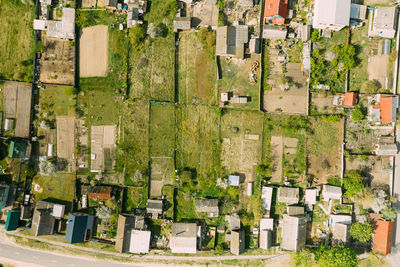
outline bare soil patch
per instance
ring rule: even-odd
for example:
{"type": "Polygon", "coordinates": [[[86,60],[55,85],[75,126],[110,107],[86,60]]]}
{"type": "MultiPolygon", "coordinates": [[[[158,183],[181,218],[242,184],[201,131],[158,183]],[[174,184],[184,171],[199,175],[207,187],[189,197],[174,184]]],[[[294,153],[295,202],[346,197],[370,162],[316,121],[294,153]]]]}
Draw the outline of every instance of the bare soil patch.
{"type": "Polygon", "coordinates": [[[76,168],[74,153],[75,153],[75,118],[66,116],[56,116],[57,134],[57,154],[58,162],[64,166],[66,172],[74,172],[76,168]]]}
{"type": "Polygon", "coordinates": [[[173,158],[169,157],[152,157],[151,162],[151,174],[150,197],[157,197],[162,195],[162,187],[167,184],[172,184],[173,182],[174,162],[173,158]]]}
{"type": "Polygon", "coordinates": [[[74,45],[73,41],[65,40],[57,38],[53,38],[49,37],[48,38],[46,34],[42,34],[43,50],[41,62],[40,81],[47,83],[70,84],[72,85],[74,81],[74,45]]]}
{"type": "Polygon", "coordinates": [[[116,131],[116,125],[109,125],[107,126],[92,126],[91,129],[91,171],[94,172],[112,171],[113,167],[115,164],[115,159],[116,147],[115,143],[116,131]]]}
{"type": "Polygon", "coordinates": [[[92,27],[82,28],[82,34],[80,40],[80,77],[96,77],[100,76],[104,77],[107,76],[108,60],[108,26],[104,25],[97,25],[92,27]]]}
{"type": "Polygon", "coordinates": [[[382,88],[385,88],[386,79],[388,76],[388,68],[389,56],[381,55],[375,55],[377,56],[372,56],[370,57],[370,61],[368,64],[368,68],[369,80],[374,80],[378,82],[382,88]]]}
{"type": "Polygon", "coordinates": [[[311,95],[311,105],[316,109],[315,111],[319,113],[326,114],[339,114],[343,113],[343,109],[337,106],[333,105],[333,102],[335,95],[327,92],[312,92],[311,95]]]}

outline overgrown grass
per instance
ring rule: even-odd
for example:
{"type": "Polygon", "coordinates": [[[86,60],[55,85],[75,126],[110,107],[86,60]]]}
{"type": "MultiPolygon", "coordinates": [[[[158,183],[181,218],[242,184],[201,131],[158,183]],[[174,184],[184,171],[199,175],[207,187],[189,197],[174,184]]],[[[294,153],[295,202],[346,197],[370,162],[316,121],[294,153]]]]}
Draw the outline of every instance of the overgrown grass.
{"type": "Polygon", "coordinates": [[[34,191],[34,195],[36,196],[36,200],[42,200],[48,198],[52,198],[64,201],[72,201],[74,196],[74,186],[75,174],[68,174],[58,173],[51,176],[44,176],[38,175],[33,179],[33,183],[40,185],[40,192],[34,191]]]}
{"type": "Polygon", "coordinates": [[[145,208],[147,203],[147,187],[128,187],[126,190],[126,198],[124,199],[125,205],[125,209],[124,207],[125,212],[129,212],[137,208],[145,208]]]}
{"type": "Polygon", "coordinates": [[[334,149],[339,145],[336,137],[337,133],[336,123],[327,121],[320,118],[319,119],[315,118],[315,119],[311,120],[309,131],[310,135],[309,140],[310,140],[308,148],[308,152],[313,155],[318,156],[324,155],[331,153],[333,149],[334,149]]]}
{"type": "Polygon", "coordinates": [[[39,99],[39,103],[42,107],[43,111],[48,112],[46,113],[54,114],[54,116],[75,116],[75,109],[76,101],[74,93],[74,88],[71,86],[67,86],[47,85],[45,90],[40,90],[39,93],[40,98],[39,99]]]}
{"type": "Polygon", "coordinates": [[[34,41],[33,21],[35,16],[35,5],[31,1],[13,0],[2,0],[0,3],[0,56],[1,60],[0,69],[0,79],[5,79],[21,81],[31,81],[33,73],[34,41]]]}
{"type": "Polygon", "coordinates": [[[157,156],[160,157],[174,157],[175,139],[175,105],[172,104],[152,103],[150,107],[150,156],[153,157],[157,156]]]}

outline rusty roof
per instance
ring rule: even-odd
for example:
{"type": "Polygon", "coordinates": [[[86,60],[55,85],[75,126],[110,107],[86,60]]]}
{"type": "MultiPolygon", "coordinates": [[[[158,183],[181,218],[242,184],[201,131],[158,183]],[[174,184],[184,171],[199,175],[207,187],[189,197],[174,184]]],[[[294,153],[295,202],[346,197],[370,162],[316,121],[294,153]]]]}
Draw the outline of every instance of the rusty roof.
{"type": "Polygon", "coordinates": [[[357,102],[357,96],[358,94],[354,92],[347,92],[346,94],[345,92],[345,97],[344,99],[343,106],[352,107],[354,107],[357,102]]]}
{"type": "Polygon", "coordinates": [[[377,224],[375,231],[374,230],[373,245],[373,251],[386,255],[390,253],[391,251],[392,245],[393,223],[392,221],[388,221],[378,220],[376,226],[377,224]]]}

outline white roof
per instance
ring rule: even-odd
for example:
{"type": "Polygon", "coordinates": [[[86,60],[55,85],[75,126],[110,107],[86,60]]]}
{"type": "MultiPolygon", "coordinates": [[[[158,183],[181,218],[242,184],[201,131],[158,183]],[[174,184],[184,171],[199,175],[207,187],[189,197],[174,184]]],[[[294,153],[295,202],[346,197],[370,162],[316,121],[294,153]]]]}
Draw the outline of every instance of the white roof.
{"type": "Polygon", "coordinates": [[[62,26],[63,32],[67,33],[68,34],[73,34],[75,29],[75,9],[71,8],[65,8],[64,6],[63,10],[62,19],[62,26]]]}
{"type": "Polygon", "coordinates": [[[239,176],[235,175],[229,175],[229,185],[234,186],[239,186],[240,178],[239,176]]]}
{"type": "Polygon", "coordinates": [[[351,0],[315,0],[314,14],[313,21],[313,28],[325,29],[327,25],[336,25],[349,26],[350,18],[350,14],[351,0]]]}
{"type": "Polygon", "coordinates": [[[131,233],[129,252],[134,253],[147,253],[149,252],[150,240],[151,233],[150,231],[132,230],[131,233]]]}
{"type": "Polygon", "coordinates": [[[350,215],[338,215],[334,214],[336,215],[330,215],[329,224],[331,225],[335,225],[336,223],[340,223],[350,225],[352,224],[352,216],[350,215]]]}
{"type": "Polygon", "coordinates": [[[65,207],[64,205],[55,204],[53,207],[53,216],[57,218],[62,218],[64,217],[65,207]]]}
{"type": "Polygon", "coordinates": [[[263,230],[269,230],[273,231],[273,225],[274,219],[272,218],[262,218],[260,221],[260,231],[263,230]]]}
{"type": "Polygon", "coordinates": [[[261,198],[263,201],[263,206],[265,210],[270,210],[271,208],[271,203],[272,199],[273,189],[272,187],[262,187],[262,193],[261,198]]]}
{"type": "Polygon", "coordinates": [[[330,199],[340,199],[342,195],[342,191],[341,187],[329,185],[323,185],[322,196],[323,194],[324,201],[328,201],[330,199]]]}
{"type": "Polygon", "coordinates": [[[45,30],[46,21],[45,20],[41,20],[35,19],[33,23],[33,26],[34,30],[45,30]]]}
{"type": "Polygon", "coordinates": [[[318,194],[318,190],[314,188],[312,189],[306,189],[305,196],[305,204],[309,204],[314,205],[316,204],[316,199],[318,194]]]}

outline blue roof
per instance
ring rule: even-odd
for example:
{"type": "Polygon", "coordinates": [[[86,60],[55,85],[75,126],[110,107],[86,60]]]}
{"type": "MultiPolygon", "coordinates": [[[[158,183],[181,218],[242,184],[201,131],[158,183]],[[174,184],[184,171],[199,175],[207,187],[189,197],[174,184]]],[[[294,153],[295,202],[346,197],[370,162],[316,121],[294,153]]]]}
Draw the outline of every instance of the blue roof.
{"type": "Polygon", "coordinates": [[[67,226],[65,238],[69,243],[80,243],[85,241],[86,239],[86,234],[87,230],[92,230],[93,226],[94,216],[83,214],[78,214],[70,213],[68,217],[68,221],[67,226]]]}
{"type": "Polygon", "coordinates": [[[240,177],[237,175],[229,175],[229,179],[228,183],[229,185],[238,186],[240,182],[240,177]]]}

